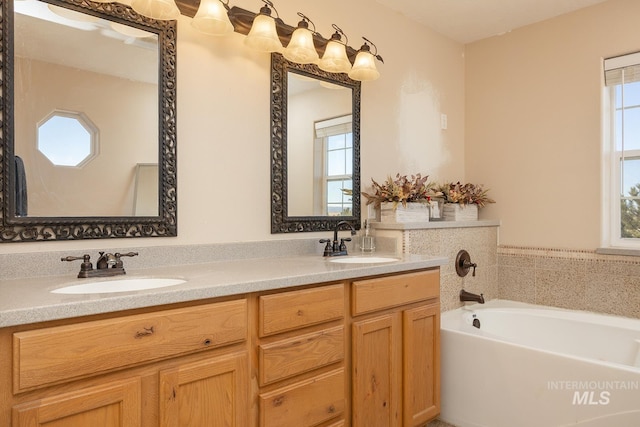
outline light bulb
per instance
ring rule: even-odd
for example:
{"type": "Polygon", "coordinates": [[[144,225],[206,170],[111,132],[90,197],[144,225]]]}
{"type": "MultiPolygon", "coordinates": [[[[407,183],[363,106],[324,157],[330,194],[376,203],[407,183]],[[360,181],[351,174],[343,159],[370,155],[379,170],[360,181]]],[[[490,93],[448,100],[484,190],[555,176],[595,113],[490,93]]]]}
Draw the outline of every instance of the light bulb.
{"type": "Polygon", "coordinates": [[[275,20],[270,15],[270,9],[264,6],[254,20],[251,29],[244,42],[248,46],[256,50],[267,52],[280,52],[283,47],[277,34],[275,20]],[[265,14],[265,8],[268,13],[265,14]]]}
{"type": "Polygon", "coordinates": [[[180,14],[180,12],[174,0],[132,0],[131,6],[137,13],[150,18],[158,20],[174,20],[178,18],[180,14]]]}
{"type": "Polygon", "coordinates": [[[332,36],[332,40],[327,43],[322,59],[321,58],[318,64],[319,68],[325,71],[333,73],[348,73],[352,67],[346,53],[346,49],[345,45],[335,40],[332,36]]]}
{"type": "Polygon", "coordinates": [[[198,10],[191,23],[192,26],[201,32],[212,35],[224,35],[233,31],[233,26],[227,13],[227,10],[220,0],[201,0],[198,10]]]}
{"type": "Polygon", "coordinates": [[[370,53],[368,46],[365,45],[358,53],[355,60],[352,68],[348,75],[351,79],[359,81],[368,81],[377,79],[380,75],[376,68],[374,55],[370,53]],[[366,49],[363,48],[366,46],[366,49]]]}
{"type": "Polygon", "coordinates": [[[319,56],[315,48],[313,40],[313,32],[308,29],[307,21],[303,20],[299,22],[298,27],[293,33],[289,44],[283,52],[283,56],[290,61],[301,64],[317,63],[319,59],[319,56]]]}

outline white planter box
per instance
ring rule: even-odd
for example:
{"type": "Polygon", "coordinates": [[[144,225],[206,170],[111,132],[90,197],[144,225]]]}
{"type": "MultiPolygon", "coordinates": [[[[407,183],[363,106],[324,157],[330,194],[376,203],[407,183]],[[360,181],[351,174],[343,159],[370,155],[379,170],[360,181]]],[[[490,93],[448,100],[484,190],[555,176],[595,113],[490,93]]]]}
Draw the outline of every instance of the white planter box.
{"type": "Polygon", "coordinates": [[[419,203],[407,203],[406,208],[401,204],[397,205],[395,210],[392,203],[385,203],[381,205],[380,213],[381,211],[381,222],[386,223],[424,222],[429,222],[429,209],[427,204],[419,203]]]}
{"type": "Polygon", "coordinates": [[[443,207],[443,219],[449,221],[471,221],[478,220],[478,206],[475,204],[467,204],[463,206],[459,204],[445,203],[443,207]]]}

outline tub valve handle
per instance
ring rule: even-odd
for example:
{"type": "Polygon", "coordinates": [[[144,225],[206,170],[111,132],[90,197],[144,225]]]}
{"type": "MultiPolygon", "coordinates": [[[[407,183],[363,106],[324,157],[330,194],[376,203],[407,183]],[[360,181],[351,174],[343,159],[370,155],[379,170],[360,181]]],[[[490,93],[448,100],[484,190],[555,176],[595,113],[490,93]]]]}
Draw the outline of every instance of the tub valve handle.
{"type": "Polygon", "coordinates": [[[476,275],[476,270],[477,264],[472,262],[469,253],[465,250],[460,250],[457,255],[456,260],[456,266],[455,264],[457,274],[461,277],[466,276],[471,268],[473,268],[472,276],[475,277],[476,275]]]}

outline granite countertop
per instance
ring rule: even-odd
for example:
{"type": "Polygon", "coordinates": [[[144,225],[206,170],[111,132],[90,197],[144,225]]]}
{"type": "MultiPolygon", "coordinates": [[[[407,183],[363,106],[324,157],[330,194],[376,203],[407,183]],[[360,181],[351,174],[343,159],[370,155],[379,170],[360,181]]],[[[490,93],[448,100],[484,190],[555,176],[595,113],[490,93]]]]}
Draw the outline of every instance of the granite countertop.
{"type": "Polygon", "coordinates": [[[0,280],[0,327],[10,326],[153,306],[277,289],[310,284],[335,281],[435,267],[446,264],[448,258],[413,255],[389,255],[374,253],[375,257],[388,256],[399,259],[395,262],[377,263],[336,263],[317,255],[306,255],[285,257],[230,260],[206,263],[142,269],[128,269],[126,275],[107,278],[78,279],[71,275],[6,280],[0,280]],[[186,283],[168,287],[130,292],[74,295],[50,293],[55,289],[88,281],[119,280],[125,278],[171,278],[184,279],[186,283]]]}

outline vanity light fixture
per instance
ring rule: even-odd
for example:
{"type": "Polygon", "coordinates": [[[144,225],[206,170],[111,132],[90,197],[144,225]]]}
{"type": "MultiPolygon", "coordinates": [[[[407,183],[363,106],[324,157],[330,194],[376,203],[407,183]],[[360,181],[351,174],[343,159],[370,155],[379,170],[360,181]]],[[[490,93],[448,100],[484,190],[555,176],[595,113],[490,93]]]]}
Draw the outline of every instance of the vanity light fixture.
{"type": "Polygon", "coordinates": [[[348,39],[345,33],[336,25],[332,24],[333,28],[336,30],[327,44],[322,59],[319,60],[318,67],[324,71],[334,73],[348,73],[352,67],[346,52],[346,46],[348,42],[348,39]],[[346,41],[343,44],[341,34],[345,36],[346,41]]]}
{"type": "Polygon", "coordinates": [[[317,63],[319,59],[319,56],[314,44],[313,38],[315,33],[315,24],[306,16],[298,11],[298,15],[302,18],[294,32],[292,33],[291,38],[287,46],[283,52],[283,56],[288,60],[296,63],[303,64],[317,63]],[[309,29],[309,23],[313,24],[313,31],[309,29]]]}
{"type": "Polygon", "coordinates": [[[158,20],[175,20],[180,16],[180,12],[174,0],[132,0],[131,5],[134,11],[147,17],[158,20]]]}
{"type": "Polygon", "coordinates": [[[361,81],[370,81],[378,78],[380,74],[377,69],[375,63],[375,59],[377,59],[384,63],[383,58],[377,54],[377,47],[371,41],[364,37],[365,42],[361,47],[356,57],[352,68],[348,75],[351,79],[361,81]],[[375,48],[375,53],[372,53],[368,42],[375,48]]]}
{"type": "Polygon", "coordinates": [[[229,8],[228,3],[221,0],[201,0],[198,10],[191,23],[192,26],[202,32],[211,35],[224,35],[232,32],[234,28],[229,18],[228,13],[229,8]]]}
{"type": "Polygon", "coordinates": [[[245,39],[245,44],[254,49],[265,52],[281,52],[283,47],[276,30],[276,20],[281,21],[277,12],[273,4],[270,0],[261,0],[266,4],[260,9],[260,13],[255,18],[250,30],[245,39]],[[271,7],[276,11],[276,18],[271,17],[271,7]]]}

